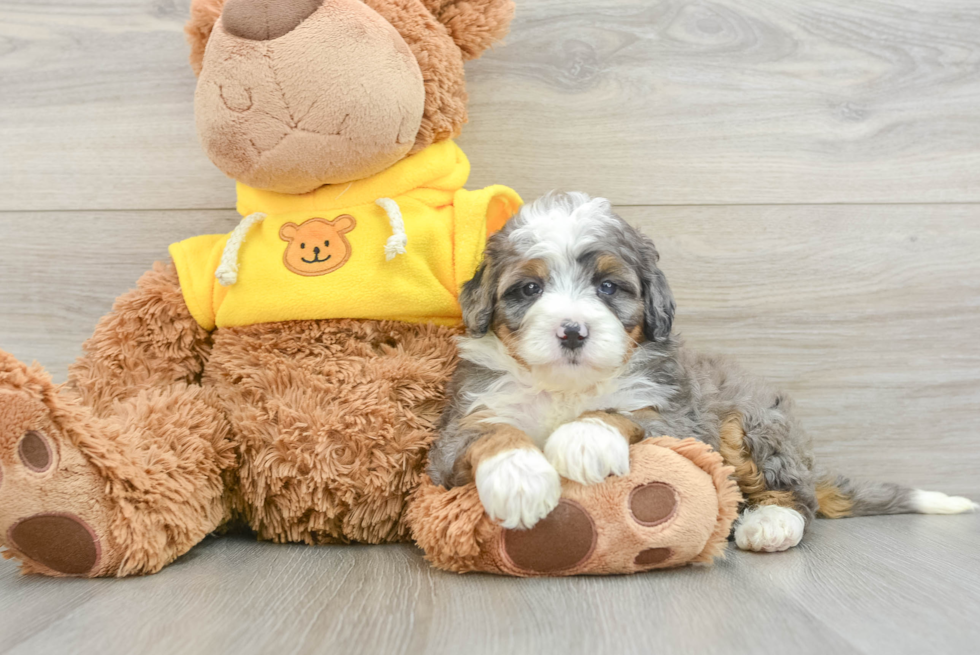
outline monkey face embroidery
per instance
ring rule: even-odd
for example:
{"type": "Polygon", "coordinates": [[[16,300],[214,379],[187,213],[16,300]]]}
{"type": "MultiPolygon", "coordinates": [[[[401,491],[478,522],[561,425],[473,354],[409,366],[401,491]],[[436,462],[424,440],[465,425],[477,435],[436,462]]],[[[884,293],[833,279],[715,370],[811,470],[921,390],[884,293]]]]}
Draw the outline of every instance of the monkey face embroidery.
{"type": "Polygon", "coordinates": [[[356,227],[355,218],[349,215],[342,215],[331,221],[321,218],[312,218],[299,225],[290,222],[282,226],[279,233],[280,238],[288,243],[283,258],[283,262],[287,269],[299,275],[308,276],[319,276],[335,271],[344,265],[351,256],[351,246],[345,235],[356,227]]]}

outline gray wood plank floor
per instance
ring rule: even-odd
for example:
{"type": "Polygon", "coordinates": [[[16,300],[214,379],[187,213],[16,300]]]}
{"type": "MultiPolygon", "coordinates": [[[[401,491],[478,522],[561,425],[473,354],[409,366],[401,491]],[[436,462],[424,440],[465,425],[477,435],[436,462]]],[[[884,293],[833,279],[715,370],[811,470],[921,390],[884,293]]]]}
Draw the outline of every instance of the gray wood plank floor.
{"type": "MultiPolygon", "coordinates": [[[[679,304],[677,327],[692,347],[728,354],[791,391],[824,466],[856,476],[907,483],[980,498],[980,177],[980,5],[974,0],[518,0],[518,15],[507,43],[468,65],[471,119],[460,142],[474,163],[471,184],[510,183],[528,199],[553,188],[584,190],[611,198],[623,215],[655,238],[679,304]]],[[[980,516],[875,518],[817,522],[801,549],[772,556],[735,552],[713,569],[688,569],[623,578],[530,581],[436,572],[408,545],[313,548],[260,544],[243,535],[209,540],[160,574],[143,579],[82,581],[21,577],[12,562],[0,562],[0,653],[647,653],[977,653],[980,636],[980,516]]],[[[175,240],[234,227],[234,187],[202,155],[193,127],[193,78],[181,30],[190,0],[0,0],[0,347],[25,360],[38,359],[60,380],[99,317],[175,240]]]]}
{"type": "Polygon", "coordinates": [[[691,568],[624,577],[529,580],[443,573],[428,567],[417,550],[409,545],[312,547],[253,543],[248,537],[212,538],[155,577],[121,580],[55,580],[18,577],[12,567],[0,567],[0,653],[197,653],[246,655],[268,653],[540,654],[619,653],[797,653],[801,655],[866,653],[972,655],[980,638],[980,516],[945,517],[901,516],[818,522],[799,550],[769,555],[743,553],[731,547],[727,559],[712,568],[691,568]]]}

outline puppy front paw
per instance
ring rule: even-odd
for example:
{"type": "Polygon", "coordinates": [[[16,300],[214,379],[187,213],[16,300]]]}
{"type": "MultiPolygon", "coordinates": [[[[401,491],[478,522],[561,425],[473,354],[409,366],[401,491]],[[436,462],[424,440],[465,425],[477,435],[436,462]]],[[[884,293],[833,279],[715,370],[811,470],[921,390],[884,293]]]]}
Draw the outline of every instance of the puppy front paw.
{"type": "Polygon", "coordinates": [[[736,544],[740,549],[758,552],[776,552],[783,551],[798,545],[803,536],[805,524],[803,516],[794,509],[773,505],[752,508],[745,510],[739,518],[734,533],[736,544]]]}
{"type": "Polygon", "coordinates": [[[488,515],[507,529],[529,529],[545,517],[558,505],[561,492],[560,478],[555,470],[538,450],[514,449],[502,452],[481,462],[476,469],[476,485],[480,499],[488,515]]]}
{"type": "Polygon", "coordinates": [[[625,475],[629,473],[629,445],[625,437],[613,427],[598,419],[584,419],[562,425],[551,434],[546,443],[544,451],[548,460],[562,477],[584,484],[598,484],[610,475],[625,475]]]}

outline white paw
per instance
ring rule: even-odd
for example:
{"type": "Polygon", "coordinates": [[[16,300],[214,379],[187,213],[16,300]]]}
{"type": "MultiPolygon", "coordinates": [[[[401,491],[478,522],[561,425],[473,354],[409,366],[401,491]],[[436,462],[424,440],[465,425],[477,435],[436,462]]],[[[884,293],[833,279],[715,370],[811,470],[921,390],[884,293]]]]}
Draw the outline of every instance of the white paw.
{"type": "Polygon", "coordinates": [[[918,490],[912,491],[911,503],[914,510],[922,514],[955,514],[978,511],[978,505],[967,498],[958,496],[949,496],[941,492],[918,490]]]}
{"type": "Polygon", "coordinates": [[[476,472],[476,484],[479,496],[487,514],[507,529],[526,529],[532,527],[551,512],[558,504],[561,492],[560,478],[554,469],[539,451],[527,449],[515,449],[502,452],[480,463],[476,472]]]}
{"type": "Polygon", "coordinates": [[[745,510],[740,516],[735,529],[735,540],[738,547],[744,550],[760,552],[777,552],[786,550],[799,544],[804,532],[805,520],[797,510],[774,505],[768,506],[759,506],[745,510]]]}
{"type": "Polygon", "coordinates": [[[620,432],[599,419],[585,419],[562,425],[548,437],[544,450],[548,460],[562,477],[584,484],[598,484],[610,475],[625,475],[629,473],[629,444],[620,432]]]}

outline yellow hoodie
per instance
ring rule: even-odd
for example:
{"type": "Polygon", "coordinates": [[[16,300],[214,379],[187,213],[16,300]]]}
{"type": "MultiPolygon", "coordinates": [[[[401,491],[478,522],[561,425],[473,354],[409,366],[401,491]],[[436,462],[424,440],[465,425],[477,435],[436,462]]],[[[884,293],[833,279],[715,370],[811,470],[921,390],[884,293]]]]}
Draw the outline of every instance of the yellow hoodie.
{"type": "Polygon", "coordinates": [[[476,272],[488,235],[501,228],[522,204],[518,194],[505,186],[494,186],[473,192],[462,189],[469,175],[469,162],[455,143],[448,140],[431,146],[372,177],[347,184],[329,185],[305,194],[293,195],[257,190],[238,183],[238,211],[246,218],[235,233],[194,237],[170,246],[186,304],[196,321],[206,329],[280,321],[343,318],[380,319],[451,324],[459,321],[458,289],[476,272]]]}

